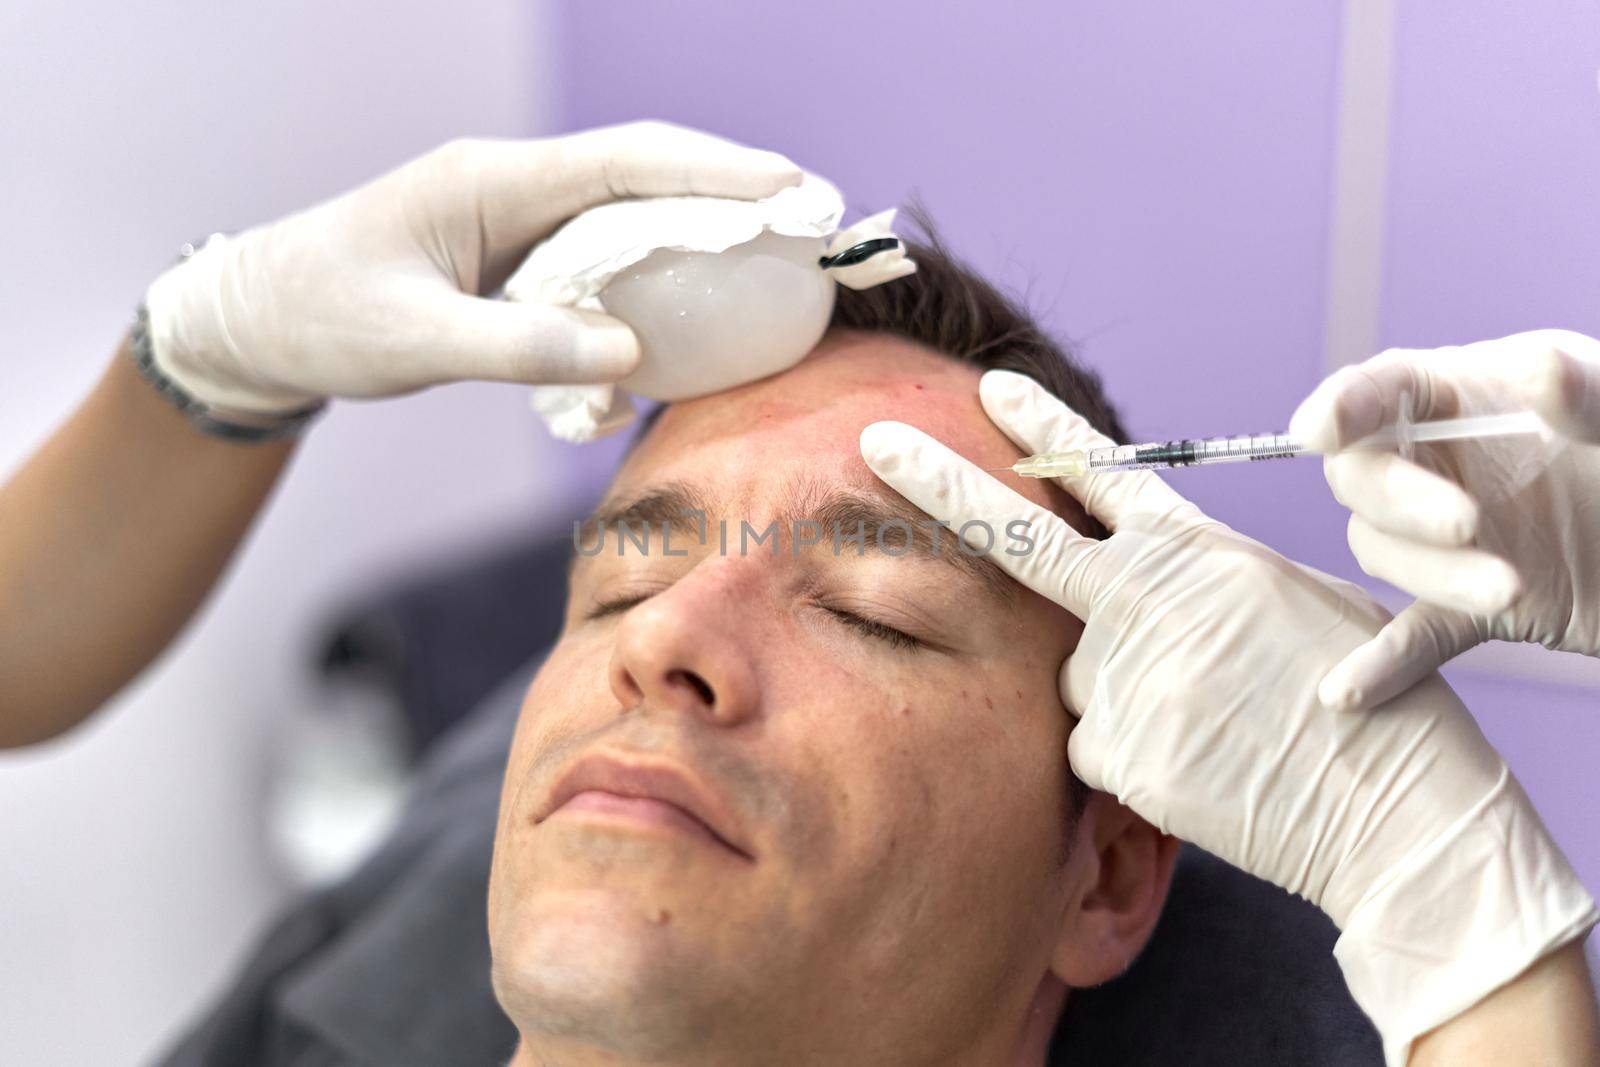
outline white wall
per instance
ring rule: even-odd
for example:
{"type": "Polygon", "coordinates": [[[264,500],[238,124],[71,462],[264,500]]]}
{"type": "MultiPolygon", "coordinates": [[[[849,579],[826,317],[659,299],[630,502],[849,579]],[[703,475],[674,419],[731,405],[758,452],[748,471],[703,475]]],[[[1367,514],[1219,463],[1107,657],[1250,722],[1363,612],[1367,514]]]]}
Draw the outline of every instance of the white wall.
{"type": "MultiPolygon", "coordinates": [[[[213,992],[286,891],[263,843],[262,792],[283,717],[320,700],[309,673],[310,635],[336,598],[416,559],[437,558],[509,525],[533,523],[558,488],[539,478],[546,447],[515,387],[460,386],[385,404],[340,406],[316,429],[220,593],[171,652],[88,727],[48,748],[0,756],[0,1063],[140,1063],[213,992]]],[[[0,291],[0,471],[12,469],[88,387],[104,365],[146,283],[188,238],[263,220],[344,189],[458,134],[519,135],[542,129],[546,99],[541,5],[511,0],[453,0],[451,4],[340,3],[71,5],[12,0],[0,7],[0,207],[5,219],[0,291]]]]}

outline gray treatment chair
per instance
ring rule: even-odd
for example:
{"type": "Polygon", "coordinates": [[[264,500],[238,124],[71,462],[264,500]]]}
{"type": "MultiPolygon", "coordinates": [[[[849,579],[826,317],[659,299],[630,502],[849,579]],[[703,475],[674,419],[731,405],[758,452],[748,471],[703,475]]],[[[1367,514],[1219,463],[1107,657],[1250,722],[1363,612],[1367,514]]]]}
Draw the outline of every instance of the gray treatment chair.
{"type": "MultiPolygon", "coordinates": [[[[564,535],[500,546],[474,560],[419,574],[352,605],[331,630],[322,663],[331,672],[359,672],[391,693],[419,763],[417,782],[400,827],[349,879],[301,900],[263,937],[231,988],[163,1062],[181,1065],[353,1065],[499,1067],[510,1056],[516,1035],[492,996],[484,907],[501,772],[528,679],[560,626],[569,539],[564,535]]],[[[1378,1036],[1350,998],[1330,952],[1337,932],[1321,911],[1186,844],[1181,853],[1168,903],[1148,948],[1128,972],[1103,986],[1074,993],[1056,1030],[1051,1063],[1110,1065],[1381,1065],[1378,1036]]]]}

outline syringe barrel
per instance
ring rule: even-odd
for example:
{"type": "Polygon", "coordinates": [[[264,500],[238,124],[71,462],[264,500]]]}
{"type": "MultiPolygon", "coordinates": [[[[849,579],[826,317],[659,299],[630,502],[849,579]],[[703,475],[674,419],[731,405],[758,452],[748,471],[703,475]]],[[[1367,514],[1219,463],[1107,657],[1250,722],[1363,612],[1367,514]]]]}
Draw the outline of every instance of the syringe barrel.
{"type": "Polygon", "coordinates": [[[1086,454],[1086,467],[1089,472],[1120,470],[1163,469],[1186,466],[1285,458],[1301,454],[1303,447],[1287,434],[1264,433],[1223,437],[1177,440],[1091,449],[1086,454]]]}

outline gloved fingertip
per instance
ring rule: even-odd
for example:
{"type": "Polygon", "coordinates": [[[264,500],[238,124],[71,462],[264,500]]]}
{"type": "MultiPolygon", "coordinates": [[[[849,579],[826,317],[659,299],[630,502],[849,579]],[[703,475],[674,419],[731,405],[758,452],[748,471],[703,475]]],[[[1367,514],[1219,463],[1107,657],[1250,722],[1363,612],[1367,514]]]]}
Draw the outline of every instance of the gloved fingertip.
{"type": "Polygon", "coordinates": [[[574,358],[581,371],[583,381],[606,382],[616,381],[629,375],[637,368],[641,354],[638,340],[633,331],[620,321],[606,316],[594,316],[587,319],[579,330],[574,347],[574,358]]]}
{"type": "Polygon", "coordinates": [[[1380,428],[1383,418],[1381,398],[1359,367],[1344,367],[1327,378],[1301,404],[1290,419],[1289,433],[1311,451],[1325,453],[1341,450],[1380,428]]]}
{"type": "Polygon", "coordinates": [[[759,200],[775,195],[784,189],[798,185],[804,180],[804,170],[780,153],[713,139],[713,147],[699,154],[686,184],[690,190],[701,195],[759,200]]]}
{"type": "Polygon", "coordinates": [[[1352,683],[1342,664],[1329,672],[1319,683],[1317,694],[1320,701],[1326,708],[1336,712],[1359,711],[1363,705],[1361,693],[1352,683]]]}
{"type": "Polygon", "coordinates": [[[1087,420],[1029,375],[1007,370],[989,370],[980,379],[979,390],[980,402],[991,421],[1022,450],[1027,453],[1105,447],[1114,443],[1087,420]]]}
{"type": "Polygon", "coordinates": [[[1454,506],[1441,508],[1441,514],[1446,516],[1446,528],[1457,544],[1464,545],[1473,542],[1477,535],[1480,521],[1480,510],[1477,502],[1462,491],[1454,502],[1454,506]]]}
{"type": "Polygon", "coordinates": [[[1315,398],[1311,397],[1301,402],[1289,420],[1287,433],[1310,451],[1319,452],[1324,451],[1319,414],[1311,407],[1315,398]]]}
{"type": "Polygon", "coordinates": [[[907,441],[907,431],[913,431],[908,425],[892,420],[873,422],[861,430],[859,441],[861,454],[868,466],[881,476],[893,474],[899,469],[907,441]]]}
{"type": "MultiPolygon", "coordinates": [[[[1568,411],[1569,417],[1565,432],[1569,437],[1590,443],[1600,443],[1600,369],[1593,358],[1585,358],[1557,346],[1555,353],[1562,366],[1563,377],[1567,384],[1568,411]]],[[[1593,349],[1594,342],[1584,337],[1583,341],[1593,349]]]]}
{"type": "Polygon", "coordinates": [[[1075,707],[1071,696],[1070,671],[1072,664],[1070,655],[1062,664],[1058,672],[1058,688],[1059,696],[1063,706],[1074,719],[1081,718],[1082,711],[1075,707]]]}
{"type": "Polygon", "coordinates": [[[1338,446],[1333,417],[1334,391],[1326,382],[1299,405],[1291,417],[1287,433],[1310,451],[1322,453],[1336,450],[1338,446]]]}
{"type": "Polygon", "coordinates": [[[1495,558],[1484,564],[1479,580],[1472,584],[1478,595],[1478,610],[1485,614],[1495,614],[1507,610],[1522,594],[1524,585],[1520,575],[1512,565],[1503,559],[1495,558]]]}
{"type": "Polygon", "coordinates": [[[1537,413],[1554,429],[1564,435],[1580,441],[1600,442],[1600,376],[1589,362],[1573,355],[1558,347],[1553,346],[1529,355],[1516,380],[1516,386],[1524,405],[1537,413]]]}
{"type": "Polygon", "coordinates": [[[803,170],[780,153],[731,145],[727,154],[702,160],[698,165],[699,171],[688,183],[697,194],[748,200],[763,200],[801,183],[805,179],[803,170]]]}
{"type": "Polygon", "coordinates": [[[1552,347],[1529,352],[1515,372],[1513,383],[1523,403],[1543,415],[1559,412],[1564,407],[1562,386],[1563,372],[1563,353],[1552,347]]]}
{"type": "Polygon", "coordinates": [[[1091,789],[1105,790],[1103,748],[1095,743],[1097,739],[1092,736],[1093,726],[1080,718],[1072,728],[1068,738],[1068,763],[1074,774],[1091,789]]]}
{"type": "Polygon", "coordinates": [[[803,179],[804,173],[800,167],[781,153],[765,150],[751,149],[750,169],[753,175],[771,191],[765,195],[771,195],[783,189],[799,185],[803,179]]]}
{"type": "Polygon", "coordinates": [[[980,403],[988,417],[1005,432],[1014,437],[1023,432],[1017,423],[1027,409],[1032,380],[1023,375],[1006,370],[989,370],[980,378],[979,389],[980,403]]]}
{"type": "Polygon", "coordinates": [[[1432,531],[1434,539],[1442,545],[1462,546],[1471,544],[1477,535],[1480,517],[1480,510],[1475,500],[1458,486],[1440,479],[1428,492],[1418,492],[1413,502],[1415,511],[1432,531]]]}
{"type": "Polygon", "coordinates": [[[986,401],[1012,408],[1018,405],[1025,397],[1029,388],[1036,386],[1032,379],[1021,373],[1000,369],[992,369],[985,372],[980,379],[979,396],[986,401]]]}

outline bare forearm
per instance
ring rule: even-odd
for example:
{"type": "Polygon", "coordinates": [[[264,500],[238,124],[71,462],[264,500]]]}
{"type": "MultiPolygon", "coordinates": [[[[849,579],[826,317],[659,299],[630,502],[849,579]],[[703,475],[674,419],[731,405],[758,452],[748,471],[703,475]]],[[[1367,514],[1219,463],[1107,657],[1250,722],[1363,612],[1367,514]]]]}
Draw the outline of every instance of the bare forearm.
{"type": "Polygon", "coordinates": [[[0,489],[0,748],[21,745],[53,737],[83,720],[157,656],[202,602],[271,490],[294,446],[290,443],[239,445],[202,435],[137,375],[124,347],[85,402],[0,489]]]}
{"type": "Polygon", "coordinates": [[[1566,1067],[1595,1067],[1600,1064],[1600,1013],[1597,1009],[1594,986],[1579,940],[1546,957],[1508,984],[1416,1042],[1410,1060],[1411,1067],[1522,1063],[1566,1067]]]}

